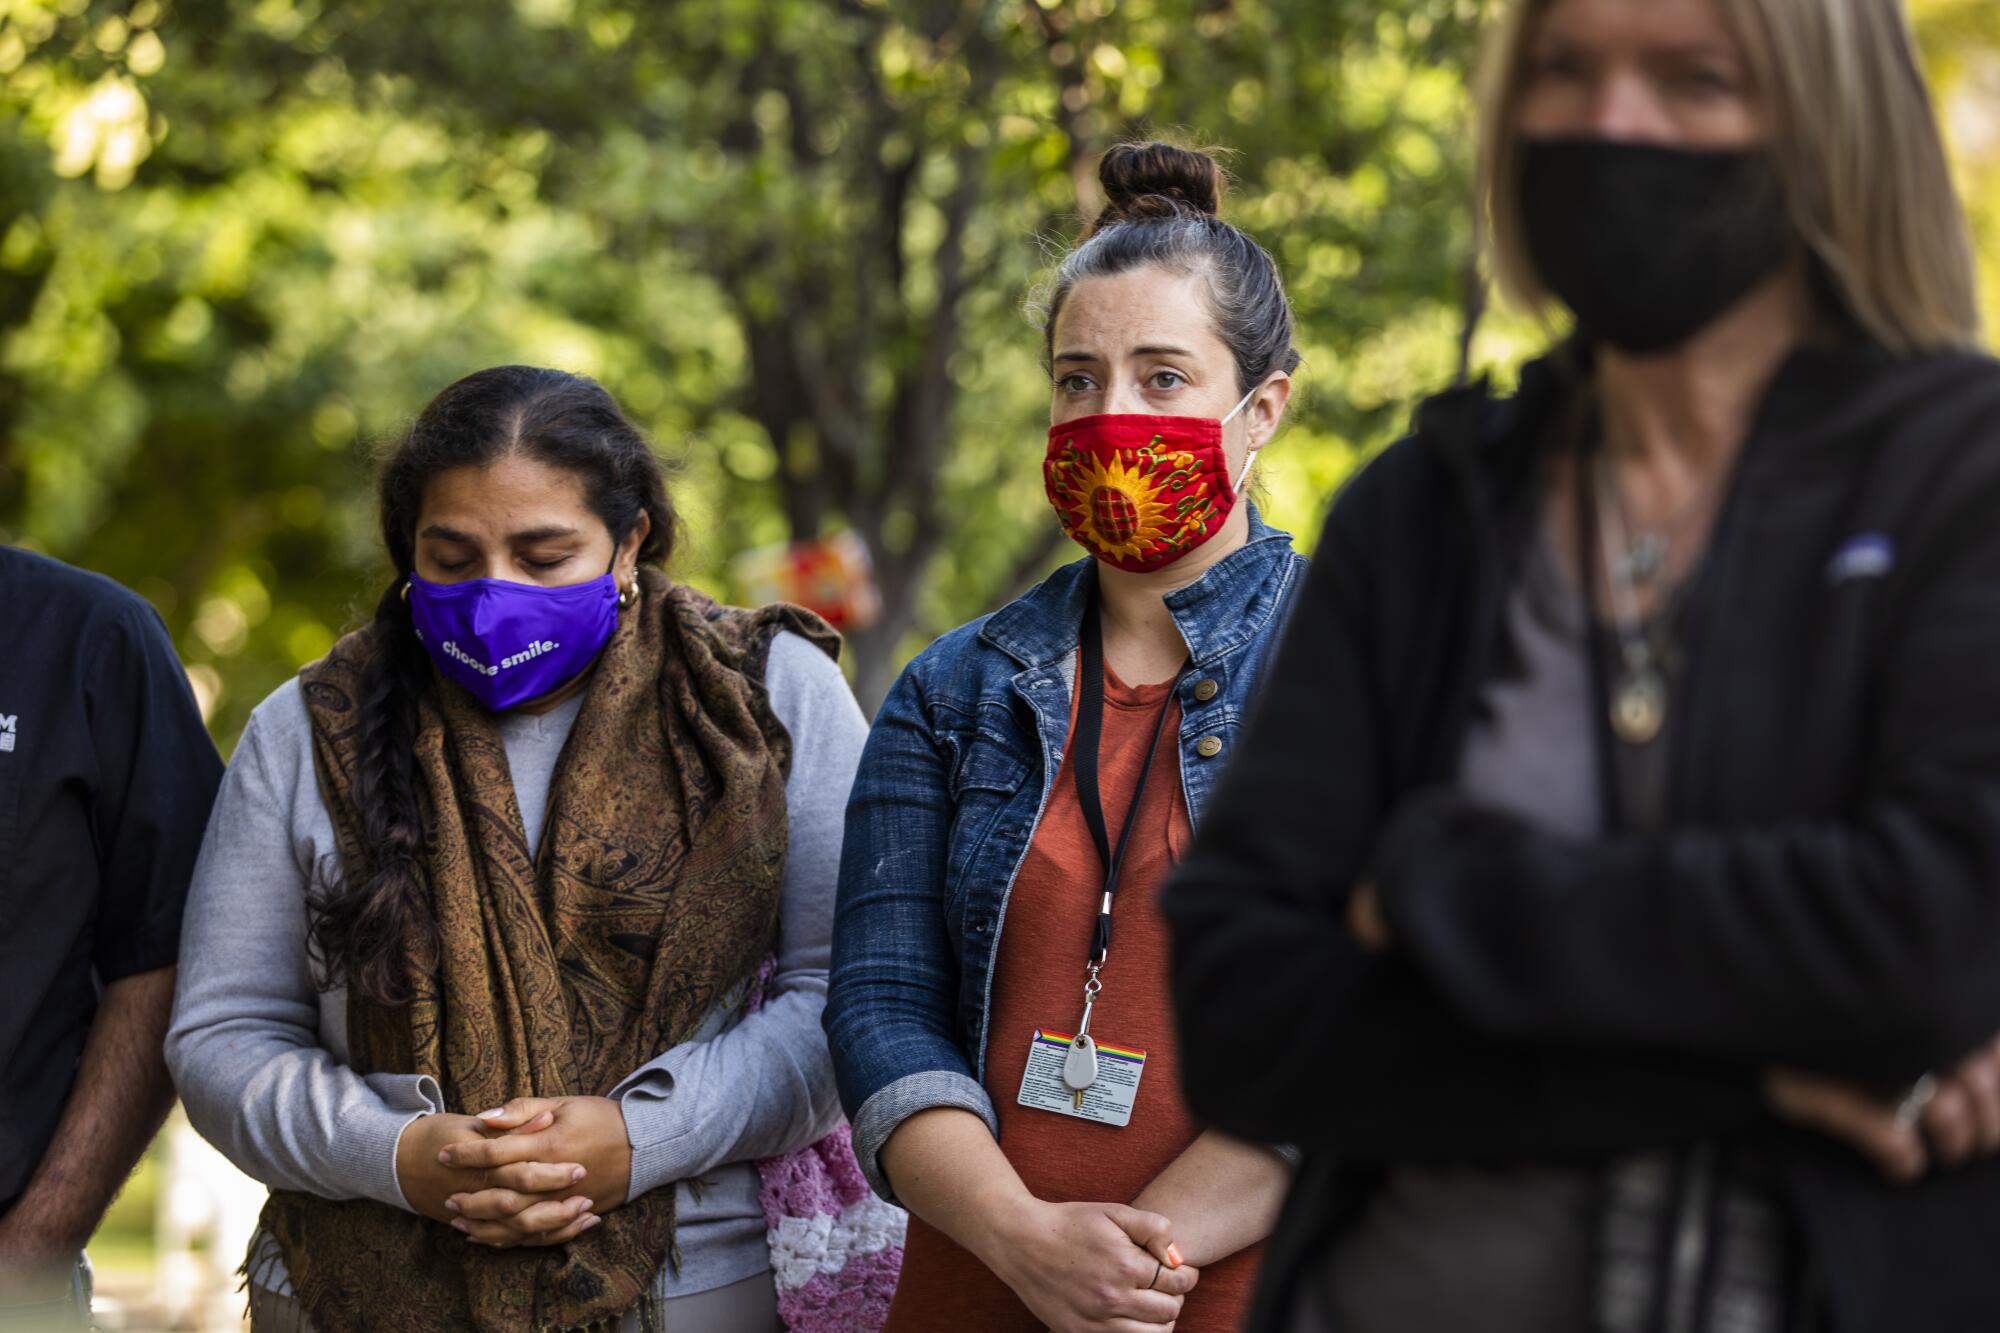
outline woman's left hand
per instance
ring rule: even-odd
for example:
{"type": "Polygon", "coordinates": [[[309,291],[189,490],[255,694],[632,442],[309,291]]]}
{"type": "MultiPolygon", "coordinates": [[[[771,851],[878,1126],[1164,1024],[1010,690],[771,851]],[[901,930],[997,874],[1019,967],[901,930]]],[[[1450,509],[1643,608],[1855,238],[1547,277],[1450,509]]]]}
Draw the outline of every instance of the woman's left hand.
{"type": "Polygon", "coordinates": [[[451,1145],[443,1151],[448,1165],[486,1171],[490,1188],[452,1196],[447,1205],[459,1215],[458,1227],[473,1240],[498,1246],[558,1244],[595,1225],[595,1217],[624,1203],[630,1187],[631,1149],[622,1112],[616,1100],[599,1097],[518,1098],[478,1117],[489,1129],[488,1137],[451,1145]],[[589,1206],[568,1217],[545,1216],[550,1206],[524,1197],[526,1191],[514,1188],[514,1176],[549,1161],[581,1163],[586,1173],[573,1189],[589,1198],[589,1206]],[[530,1128],[545,1111],[554,1117],[546,1127],[530,1128]]]}
{"type": "Polygon", "coordinates": [[[1919,1121],[1942,1166],[1954,1166],[1975,1158],[2000,1152],[2000,1038],[1994,1038],[1961,1061],[1948,1076],[1939,1079],[1936,1090],[1923,1110],[1919,1121]]]}
{"type": "Polygon", "coordinates": [[[1911,1119],[1899,1115],[1897,1108],[1858,1088],[1819,1076],[1787,1071],[1767,1073],[1764,1087],[1767,1102],[1780,1117],[1844,1140],[1873,1159],[1886,1178],[1901,1182],[1917,1180],[1931,1165],[1950,1167],[2000,1151],[2000,1037],[1973,1051],[1948,1073],[1935,1076],[1934,1088],[1911,1119]]]}

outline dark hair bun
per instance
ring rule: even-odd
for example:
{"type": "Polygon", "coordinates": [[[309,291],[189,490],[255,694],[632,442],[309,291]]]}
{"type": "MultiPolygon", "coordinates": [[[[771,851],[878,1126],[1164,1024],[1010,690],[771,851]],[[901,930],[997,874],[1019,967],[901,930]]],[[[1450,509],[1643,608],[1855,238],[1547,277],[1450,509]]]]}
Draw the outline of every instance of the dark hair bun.
{"type": "Polygon", "coordinates": [[[1103,154],[1097,173],[1107,202],[1090,230],[1096,231],[1115,224],[1142,220],[1218,216],[1227,179],[1217,161],[1206,153],[1155,141],[1116,145],[1103,154]]]}

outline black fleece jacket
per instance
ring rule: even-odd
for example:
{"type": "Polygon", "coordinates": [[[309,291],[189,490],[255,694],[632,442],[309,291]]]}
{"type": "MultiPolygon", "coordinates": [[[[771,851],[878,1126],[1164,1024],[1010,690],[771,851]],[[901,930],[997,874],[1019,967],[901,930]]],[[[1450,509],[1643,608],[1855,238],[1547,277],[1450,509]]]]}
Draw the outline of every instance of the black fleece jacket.
{"type": "Polygon", "coordinates": [[[1569,380],[1567,349],[1529,367],[1511,400],[1461,388],[1422,406],[1412,436],[1389,449],[1338,497],[1248,734],[1167,897],[1187,1095],[1198,1114],[1228,1132],[1304,1146],[1308,1157],[1271,1253],[1257,1327],[1268,1329],[1297,1269],[1343,1227],[1384,1165],[1577,1161],[1713,1137],[1746,1144],[1776,1162],[1838,1331],[2000,1329],[2000,1163],[1990,1160],[1896,1189],[1842,1146],[1776,1124],[1759,1103],[1757,1073],[1772,1065],[1814,1070],[1892,1089],[1954,1060],[2000,1029],[2000,365],[1977,355],[1896,356],[1855,347],[1801,350],[1776,375],[1740,458],[1683,620],[1688,666],[1669,733],[1670,821],[1664,833],[1573,840],[1463,800],[1452,784],[1473,698],[1494,665],[1503,597],[1540,514],[1540,469],[1569,380]],[[1352,885],[1375,882],[1396,944],[1382,956],[1359,951],[1343,925],[1352,885]]]}

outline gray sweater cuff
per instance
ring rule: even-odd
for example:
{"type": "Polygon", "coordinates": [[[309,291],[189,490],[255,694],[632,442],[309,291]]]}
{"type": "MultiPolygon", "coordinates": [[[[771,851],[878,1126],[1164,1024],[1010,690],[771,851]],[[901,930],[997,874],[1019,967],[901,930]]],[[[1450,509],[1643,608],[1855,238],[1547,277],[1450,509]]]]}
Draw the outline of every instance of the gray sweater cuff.
{"type": "Polygon", "coordinates": [[[880,1197],[891,1204],[898,1203],[879,1163],[879,1152],[895,1129],[909,1117],[923,1110],[948,1107],[966,1110],[979,1116],[997,1141],[999,1134],[997,1114],[984,1088],[970,1077],[953,1071],[937,1070],[909,1074],[878,1090],[865,1101],[852,1121],[853,1147],[866,1180],[880,1197]]]}
{"type": "Polygon", "coordinates": [[[676,1182],[687,1175],[686,1155],[679,1143],[695,1125],[696,1099],[673,1096],[674,1075],[667,1070],[648,1070],[645,1077],[614,1094],[622,1111],[631,1148],[629,1196],[633,1198],[659,1187],[676,1182]]]}
{"type": "Polygon", "coordinates": [[[414,1213],[401,1188],[395,1163],[402,1133],[418,1118],[445,1111],[441,1090],[430,1075],[399,1075],[375,1074],[364,1079],[381,1098],[383,1105],[357,1114],[351,1109],[333,1148],[338,1176],[357,1194],[414,1213]]]}

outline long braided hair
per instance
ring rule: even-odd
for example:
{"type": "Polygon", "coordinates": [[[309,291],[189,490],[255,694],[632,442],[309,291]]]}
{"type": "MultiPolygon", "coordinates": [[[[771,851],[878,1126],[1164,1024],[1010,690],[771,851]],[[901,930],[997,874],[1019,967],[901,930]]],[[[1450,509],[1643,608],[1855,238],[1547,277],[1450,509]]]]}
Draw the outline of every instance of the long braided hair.
{"type": "Polygon", "coordinates": [[[660,465],[646,440],[604,388],[582,375],[525,366],[502,366],[467,375],[434,397],[382,465],[378,483],[379,528],[394,574],[374,608],[370,651],[360,674],[360,734],[354,788],[370,863],[358,880],[345,882],[333,866],[321,866],[308,897],[308,939],[324,987],[342,984],[380,1004],[400,1004],[409,1000],[400,962],[411,953],[426,967],[436,962],[438,938],[422,866],[424,830],[413,770],[419,700],[435,679],[432,666],[416,636],[403,588],[414,567],[415,533],[427,486],[439,473],[463,466],[484,467],[507,455],[521,455],[580,476],[588,505],[621,544],[645,514],[651,525],[638,559],[662,565],[672,550],[677,524],[660,465]]]}

